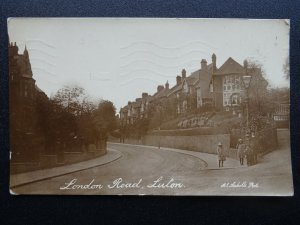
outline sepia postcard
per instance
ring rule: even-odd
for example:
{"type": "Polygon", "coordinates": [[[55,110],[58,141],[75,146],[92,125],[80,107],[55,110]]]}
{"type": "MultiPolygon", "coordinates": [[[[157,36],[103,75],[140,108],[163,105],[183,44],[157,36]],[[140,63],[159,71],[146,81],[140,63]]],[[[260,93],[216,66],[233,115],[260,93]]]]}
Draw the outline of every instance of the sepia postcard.
{"type": "Polygon", "coordinates": [[[290,94],[289,43],[290,21],[286,19],[223,19],[137,18],[8,18],[8,25],[10,132],[10,193],[16,195],[24,194],[53,195],[115,195],[262,196],[294,196],[291,164],[290,127],[290,94]]]}

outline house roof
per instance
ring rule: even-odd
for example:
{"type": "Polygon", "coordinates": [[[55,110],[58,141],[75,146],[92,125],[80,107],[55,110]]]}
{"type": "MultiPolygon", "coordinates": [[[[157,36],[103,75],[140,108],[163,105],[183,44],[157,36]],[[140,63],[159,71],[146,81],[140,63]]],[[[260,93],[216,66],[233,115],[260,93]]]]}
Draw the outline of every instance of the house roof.
{"type": "Polygon", "coordinates": [[[146,97],[146,100],[150,102],[154,100],[154,97],[150,95],[146,97]]]}
{"type": "Polygon", "coordinates": [[[171,89],[167,89],[165,88],[159,92],[158,92],[153,96],[157,98],[169,96],[167,95],[170,93],[171,89]]]}
{"type": "Polygon", "coordinates": [[[131,103],[132,107],[136,108],[140,107],[142,102],[140,101],[136,101],[138,102],[133,102],[131,103]]]}
{"type": "Polygon", "coordinates": [[[35,88],[38,92],[43,93],[45,93],[36,85],[35,84],[35,88]]]}
{"type": "Polygon", "coordinates": [[[123,112],[127,112],[128,110],[128,105],[125,106],[120,109],[120,113],[123,112]]]}
{"type": "MultiPolygon", "coordinates": [[[[211,76],[212,64],[210,64],[207,70],[204,70],[200,69],[193,72],[185,79],[189,86],[194,86],[202,82],[201,87],[204,90],[209,89],[209,83],[210,85],[212,74],[211,76]],[[204,88],[204,86],[207,86],[207,88],[204,88]],[[200,77],[200,81],[199,79],[200,77]]],[[[167,95],[168,96],[181,90],[183,82],[179,83],[181,84],[176,85],[170,89],[167,95]]]]}
{"type": "Polygon", "coordinates": [[[230,57],[229,57],[222,66],[218,69],[216,71],[214,74],[215,75],[235,74],[241,74],[245,73],[245,71],[244,67],[240,65],[240,64],[230,57]]]}
{"type": "Polygon", "coordinates": [[[202,88],[201,89],[202,97],[204,98],[208,98],[212,97],[210,91],[210,84],[212,79],[212,75],[211,71],[207,70],[199,70],[198,77],[199,77],[194,85],[194,86],[202,88]]]}
{"type": "Polygon", "coordinates": [[[187,82],[189,86],[193,86],[197,81],[198,78],[194,77],[190,77],[190,76],[186,79],[186,83],[187,82]]]}
{"type": "Polygon", "coordinates": [[[167,95],[168,96],[169,96],[174,93],[180,90],[181,90],[182,86],[182,82],[179,84],[177,84],[170,89],[167,95]]]}

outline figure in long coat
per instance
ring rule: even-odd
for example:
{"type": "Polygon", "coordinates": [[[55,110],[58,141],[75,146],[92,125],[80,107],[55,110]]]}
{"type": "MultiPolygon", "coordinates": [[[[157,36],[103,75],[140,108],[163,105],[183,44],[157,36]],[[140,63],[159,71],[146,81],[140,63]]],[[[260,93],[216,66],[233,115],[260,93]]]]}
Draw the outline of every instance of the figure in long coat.
{"type": "Polygon", "coordinates": [[[221,142],[219,142],[218,145],[217,150],[219,165],[219,167],[223,167],[223,163],[226,159],[226,156],[225,151],[223,147],[221,142]]]}

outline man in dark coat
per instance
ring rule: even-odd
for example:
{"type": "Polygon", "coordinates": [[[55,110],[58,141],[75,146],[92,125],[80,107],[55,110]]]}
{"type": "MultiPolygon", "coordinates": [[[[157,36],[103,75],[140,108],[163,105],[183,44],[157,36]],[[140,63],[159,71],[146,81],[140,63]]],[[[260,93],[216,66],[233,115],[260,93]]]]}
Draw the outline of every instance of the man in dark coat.
{"type": "Polygon", "coordinates": [[[240,161],[240,165],[243,165],[244,161],[245,153],[245,147],[246,147],[242,140],[243,139],[239,139],[237,146],[237,155],[240,161]]]}

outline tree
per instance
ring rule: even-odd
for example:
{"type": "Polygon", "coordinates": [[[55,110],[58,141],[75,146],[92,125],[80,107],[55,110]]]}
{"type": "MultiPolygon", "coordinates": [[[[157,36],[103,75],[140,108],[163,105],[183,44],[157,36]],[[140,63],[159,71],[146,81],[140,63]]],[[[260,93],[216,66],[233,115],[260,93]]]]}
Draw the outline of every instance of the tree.
{"type": "Polygon", "coordinates": [[[51,101],[54,112],[52,119],[52,126],[60,126],[54,129],[56,134],[56,139],[62,139],[65,146],[65,142],[71,148],[80,148],[84,143],[86,147],[92,143],[96,143],[98,138],[97,132],[97,128],[94,119],[94,113],[96,109],[96,105],[91,101],[89,96],[85,92],[83,88],[76,86],[64,86],[62,89],[58,90],[56,94],[52,97],[51,101]]]}
{"type": "Polygon", "coordinates": [[[283,71],[285,75],[285,77],[288,81],[290,78],[290,68],[289,57],[287,57],[285,62],[283,66],[283,71]]]}
{"type": "Polygon", "coordinates": [[[262,66],[257,62],[249,62],[248,64],[247,73],[252,76],[250,86],[248,91],[249,97],[249,110],[253,112],[251,113],[258,114],[266,114],[268,110],[267,109],[267,105],[266,105],[268,94],[268,85],[269,85],[266,79],[265,78],[265,74],[263,70],[262,71],[262,66]]]}
{"type": "Polygon", "coordinates": [[[95,124],[93,119],[93,115],[96,109],[95,103],[91,102],[86,96],[83,101],[81,105],[81,112],[79,117],[77,117],[78,131],[78,137],[82,140],[84,145],[86,149],[87,148],[89,144],[94,143],[97,138],[96,132],[97,133],[95,124]]]}
{"type": "Polygon", "coordinates": [[[58,149],[58,146],[66,146],[73,138],[76,134],[77,128],[76,119],[74,115],[68,112],[64,107],[53,100],[49,100],[47,96],[43,93],[39,93],[37,97],[37,119],[40,129],[40,133],[44,138],[46,148],[46,152],[50,154],[54,154],[61,150],[61,148],[58,149]]]}
{"type": "Polygon", "coordinates": [[[57,91],[57,92],[52,99],[54,101],[58,104],[64,107],[67,111],[67,112],[71,113],[76,116],[80,115],[81,114],[83,109],[82,105],[84,101],[85,98],[86,100],[86,95],[83,88],[76,86],[66,86],[61,89],[57,91]]]}
{"type": "Polygon", "coordinates": [[[97,110],[96,108],[93,114],[93,119],[95,126],[97,134],[98,139],[102,139],[107,137],[108,133],[111,132],[117,128],[116,111],[116,109],[112,102],[104,100],[99,103],[97,110]]]}
{"type": "Polygon", "coordinates": [[[172,119],[177,116],[176,112],[177,106],[176,98],[172,97],[171,98],[167,98],[164,105],[165,105],[165,110],[166,118],[171,119],[172,119]]]}

